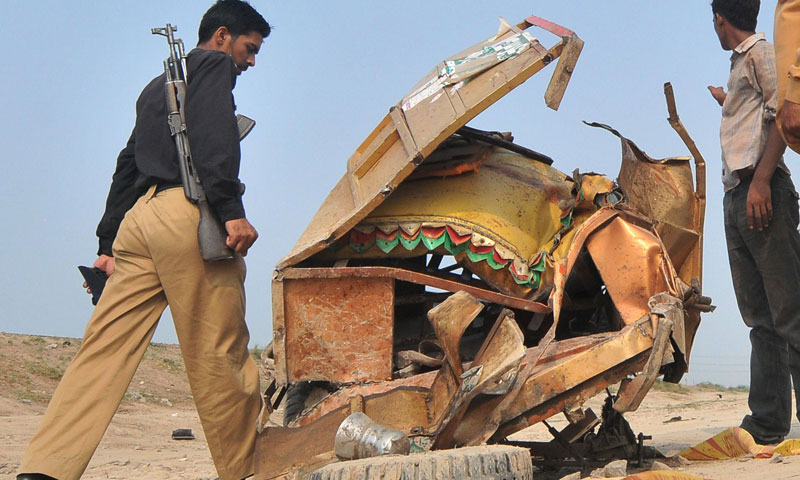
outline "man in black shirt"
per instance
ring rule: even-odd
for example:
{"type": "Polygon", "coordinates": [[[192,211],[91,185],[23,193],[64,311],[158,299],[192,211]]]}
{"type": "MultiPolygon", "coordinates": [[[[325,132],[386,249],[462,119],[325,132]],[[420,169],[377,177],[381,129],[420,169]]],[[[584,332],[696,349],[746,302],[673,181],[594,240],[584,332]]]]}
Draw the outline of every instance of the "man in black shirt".
{"type": "Polygon", "coordinates": [[[258,418],[262,406],[257,367],[246,349],[250,337],[244,321],[244,288],[245,267],[243,257],[259,235],[245,217],[239,173],[240,152],[233,94],[237,75],[255,65],[255,57],[271,27],[253,7],[240,0],[220,0],[205,13],[200,25],[198,46],[187,55],[187,90],[184,109],[193,162],[212,208],[228,232],[227,245],[237,253],[233,259],[216,262],[203,262],[197,242],[198,208],[186,199],[180,183],[177,150],[167,123],[164,74],[147,84],[136,104],[137,117],[133,133],[118,158],[104,214],[97,230],[99,249],[95,265],[108,273],[109,280],[86,330],[81,348],[67,369],[23,458],[17,479],[77,479],[82,475],[114,414],[149,343],[163,310],[170,305],[192,393],[218,474],[223,479],[240,479],[253,474],[253,454],[258,418]]]}

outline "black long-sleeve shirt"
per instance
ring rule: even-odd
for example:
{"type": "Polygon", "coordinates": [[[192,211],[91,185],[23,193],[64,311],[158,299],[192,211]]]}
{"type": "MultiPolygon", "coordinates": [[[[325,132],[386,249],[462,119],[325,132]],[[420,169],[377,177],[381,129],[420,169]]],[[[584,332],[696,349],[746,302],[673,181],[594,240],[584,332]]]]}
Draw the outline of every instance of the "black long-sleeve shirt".
{"type": "MultiPolygon", "coordinates": [[[[233,59],[224,52],[195,48],[187,56],[187,72],[188,82],[184,110],[193,163],[203,186],[210,205],[223,222],[245,217],[238,177],[240,162],[239,138],[232,91],[236,82],[237,70],[233,59]]],[[[155,184],[180,184],[181,180],[176,147],[168,126],[165,93],[165,74],[154,79],[145,87],[136,103],[136,122],[131,136],[124,149],[120,152],[107,199],[105,212],[98,226],[99,254],[111,255],[113,242],[124,215],[148,187],[155,184]]]]}

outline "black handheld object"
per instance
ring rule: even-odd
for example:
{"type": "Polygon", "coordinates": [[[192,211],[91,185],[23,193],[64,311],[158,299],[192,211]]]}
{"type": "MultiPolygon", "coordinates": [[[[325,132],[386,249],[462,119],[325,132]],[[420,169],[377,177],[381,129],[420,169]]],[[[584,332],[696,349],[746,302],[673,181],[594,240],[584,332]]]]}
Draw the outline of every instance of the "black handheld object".
{"type": "Polygon", "coordinates": [[[88,287],[91,291],[92,295],[92,304],[96,306],[98,302],[106,283],[108,277],[105,271],[96,267],[78,266],[79,270],[86,282],[88,287]]]}

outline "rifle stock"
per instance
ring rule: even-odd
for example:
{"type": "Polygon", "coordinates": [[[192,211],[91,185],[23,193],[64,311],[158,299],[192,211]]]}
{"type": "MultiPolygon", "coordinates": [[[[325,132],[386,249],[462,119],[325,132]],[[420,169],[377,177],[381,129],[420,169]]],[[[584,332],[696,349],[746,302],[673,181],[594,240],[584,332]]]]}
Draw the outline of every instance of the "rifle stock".
{"type": "Polygon", "coordinates": [[[233,258],[233,251],[226,245],[227,232],[224,226],[212,211],[205,197],[202,201],[196,202],[200,213],[200,218],[198,226],[198,240],[200,249],[202,256],[205,261],[216,261],[233,258]]]}

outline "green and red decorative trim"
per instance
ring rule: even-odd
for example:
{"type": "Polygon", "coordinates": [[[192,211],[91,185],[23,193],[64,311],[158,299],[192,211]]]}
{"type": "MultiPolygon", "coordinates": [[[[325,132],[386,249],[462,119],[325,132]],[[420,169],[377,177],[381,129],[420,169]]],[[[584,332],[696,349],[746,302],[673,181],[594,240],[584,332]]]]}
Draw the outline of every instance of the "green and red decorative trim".
{"type": "Polygon", "coordinates": [[[355,252],[364,253],[375,246],[387,255],[400,245],[407,251],[414,251],[421,243],[429,252],[442,248],[450,254],[455,255],[464,253],[471,263],[485,262],[494,270],[507,269],[516,283],[532,289],[538,289],[547,265],[547,253],[543,250],[533,257],[530,262],[526,262],[506,248],[498,246],[496,242],[482,235],[468,231],[460,233],[454,226],[438,224],[432,225],[418,224],[410,227],[395,224],[391,225],[369,226],[359,225],[332,245],[332,249],[338,250],[347,245],[355,252]]]}

